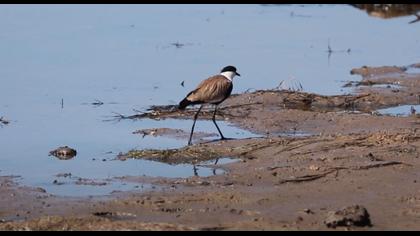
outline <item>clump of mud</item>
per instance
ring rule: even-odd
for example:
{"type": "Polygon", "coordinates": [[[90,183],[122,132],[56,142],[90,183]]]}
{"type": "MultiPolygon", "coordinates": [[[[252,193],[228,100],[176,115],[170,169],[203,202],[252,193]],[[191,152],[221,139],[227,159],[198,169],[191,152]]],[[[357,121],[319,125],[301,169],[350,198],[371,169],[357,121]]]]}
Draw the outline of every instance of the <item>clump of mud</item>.
{"type": "Polygon", "coordinates": [[[370,216],[368,212],[365,207],[359,205],[355,205],[353,206],[349,206],[337,211],[333,211],[329,212],[327,217],[324,223],[329,227],[334,228],[338,226],[371,226],[372,224],[371,223],[370,216]]]}
{"type": "Polygon", "coordinates": [[[211,149],[198,146],[189,146],[184,148],[176,149],[168,149],[162,150],[154,149],[136,150],[132,150],[125,154],[119,154],[117,157],[118,160],[125,160],[129,158],[136,159],[140,159],[157,161],[166,163],[171,164],[179,164],[188,163],[192,164],[204,161],[216,159],[222,157],[219,153],[211,149]]]}

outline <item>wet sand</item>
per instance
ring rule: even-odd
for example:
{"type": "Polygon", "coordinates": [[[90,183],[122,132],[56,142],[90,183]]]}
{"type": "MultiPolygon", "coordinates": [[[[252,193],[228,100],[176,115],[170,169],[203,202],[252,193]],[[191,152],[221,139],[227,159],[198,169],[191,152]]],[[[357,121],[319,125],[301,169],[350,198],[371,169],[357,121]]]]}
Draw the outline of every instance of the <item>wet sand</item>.
{"type": "MultiPolygon", "coordinates": [[[[281,90],[267,90],[234,95],[223,103],[217,117],[248,130],[261,134],[260,138],[205,141],[193,138],[194,146],[167,151],[151,150],[139,150],[124,154],[124,158],[145,158],[152,155],[159,161],[171,163],[194,162],[226,156],[235,157],[240,161],[219,166],[228,172],[224,174],[206,177],[195,176],[187,178],[151,178],[143,176],[125,176],[120,179],[129,182],[154,184],[160,188],[145,191],[117,192],[105,197],[84,197],[76,198],[52,196],[41,189],[15,185],[14,176],[0,177],[0,229],[5,230],[335,230],[419,230],[420,202],[420,164],[418,150],[420,146],[419,118],[416,114],[406,117],[384,116],[377,113],[377,109],[404,104],[418,104],[420,93],[420,74],[407,73],[407,68],[419,68],[419,63],[405,67],[364,67],[352,69],[353,74],[362,76],[361,83],[355,83],[354,93],[349,95],[330,96],[281,90]],[[325,221],[329,213],[353,205],[365,206],[370,218],[371,226],[339,226],[335,228],[328,227],[325,221]],[[392,84],[400,87],[373,87],[379,84],[392,84]],[[302,136],[284,135],[302,132],[302,136]]],[[[195,110],[178,111],[171,106],[154,107],[150,112],[123,118],[132,119],[155,118],[163,119],[168,118],[190,119],[195,110]]],[[[211,119],[211,112],[204,112],[200,119],[211,119]]]]}

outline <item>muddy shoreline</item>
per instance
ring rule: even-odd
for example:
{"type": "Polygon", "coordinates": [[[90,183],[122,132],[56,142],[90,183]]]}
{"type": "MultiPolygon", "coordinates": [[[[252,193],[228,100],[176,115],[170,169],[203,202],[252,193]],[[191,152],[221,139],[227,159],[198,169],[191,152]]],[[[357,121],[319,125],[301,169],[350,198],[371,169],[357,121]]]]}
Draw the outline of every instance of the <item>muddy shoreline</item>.
{"type": "MultiPolygon", "coordinates": [[[[351,86],[354,92],[346,95],[326,96],[316,94],[283,90],[258,91],[234,95],[223,103],[217,118],[262,135],[258,138],[239,139],[204,141],[196,138],[192,147],[168,150],[132,150],[115,158],[147,158],[172,164],[179,163],[193,163],[225,156],[236,157],[239,161],[219,166],[228,172],[224,174],[206,177],[195,176],[187,178],[151,178],[143,176],[126,176],[121,179],[128,182],[154,184],[160,188],[144,191],[118,192],[106,197],[89,197],[81,198],[59,197],[48,194],[43,189],[20,186],[15,183],[13,175],[0,177],[1,200],[0,229],[5,230],[213,230],[390,230],[419,230],[420,202],[419,148],[420,144],[419,118],[416,113],[406,117],[385,116],[377,113],[378,109],[407,104],[420,104],[420,74],[410,73],[406,68],[420,68],[419,63],[408,66],[398,67],[392,66],[355,68],[351,72],[362,79],[345,86],[351,86]],[[325,221],[329,213],[356,204],[365,207],[370,216],[371,226],[346,226],[328,227],[325,221]],[[302,132],[302,136],[286,136],[294,132],[302,132]]],[[[163,119],[168,118],[191,119],[195,108],[180,112],[170,105],[153,107],[145,113],[116,117],[116,119],[163,119]]],[[[177,135],[184,137],[184,132],[170,130],[160,133],[153,129],[139,132],[139,134],[177,135]]],[[[211,111],[201,113],[200,119],[211,119],[211,111]]]]}

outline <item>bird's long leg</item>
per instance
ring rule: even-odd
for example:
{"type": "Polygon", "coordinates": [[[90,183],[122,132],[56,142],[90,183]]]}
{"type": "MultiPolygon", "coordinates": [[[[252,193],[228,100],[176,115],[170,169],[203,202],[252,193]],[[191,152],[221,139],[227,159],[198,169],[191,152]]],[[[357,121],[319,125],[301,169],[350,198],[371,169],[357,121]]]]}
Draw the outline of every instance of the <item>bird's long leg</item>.
{"type": "Polygon", "coordinates": [[[203,106],[202,104],[194,116],[194,120],[191,131],[188,143],[188,145],[191,145],[192,144],[191,140],[192,142],[192,137],[196,121],[198,117],[198,115],[201,110],[203,106]]]}
{"type": "Polygon", "coordinates": [[[222,140],[226,139],[223,135],[218,126],[216,122],[215,117],[217,110],[217,106],[216,104],[215,109],[213,115],[213,119],[212,117],[213,122],[215,125],[220,135],[222,140]]]}

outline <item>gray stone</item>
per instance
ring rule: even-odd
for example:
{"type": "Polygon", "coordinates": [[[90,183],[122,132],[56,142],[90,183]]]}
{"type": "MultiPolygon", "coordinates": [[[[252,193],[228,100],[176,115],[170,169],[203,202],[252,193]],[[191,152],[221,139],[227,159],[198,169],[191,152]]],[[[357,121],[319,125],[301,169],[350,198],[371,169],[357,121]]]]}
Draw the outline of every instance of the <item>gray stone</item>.
{"type": "Polygon", "coordinates": [[[332,211],[328,212],[326,219],[324,222],[325,223],[327,227],[334,228],[338,226],[371,226],[371,223],[369,214],[365,207],[358,205],[354,205],[352,206],[346,207],[341,209],[337,211],[332,211]]]}

